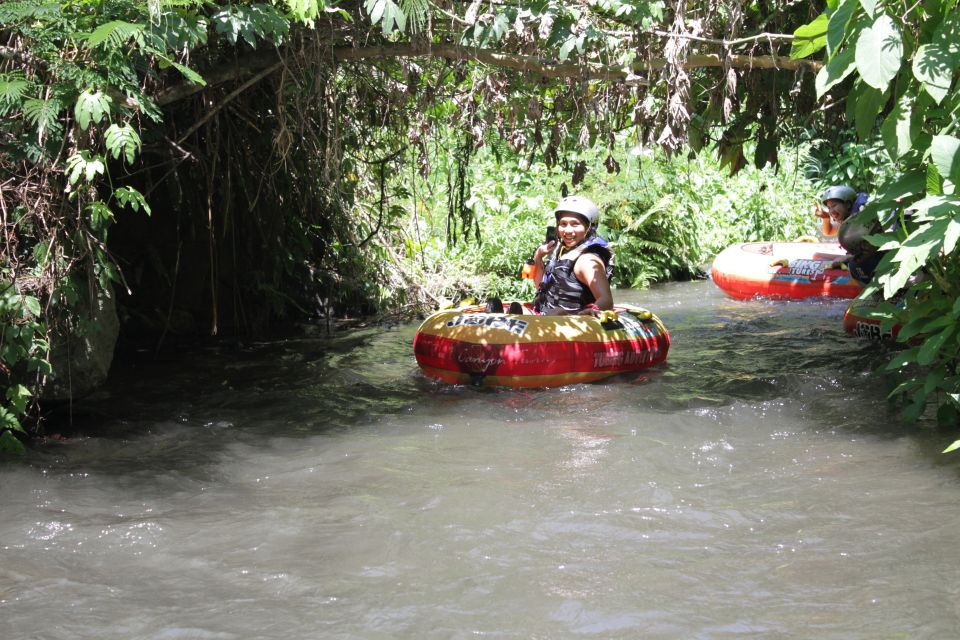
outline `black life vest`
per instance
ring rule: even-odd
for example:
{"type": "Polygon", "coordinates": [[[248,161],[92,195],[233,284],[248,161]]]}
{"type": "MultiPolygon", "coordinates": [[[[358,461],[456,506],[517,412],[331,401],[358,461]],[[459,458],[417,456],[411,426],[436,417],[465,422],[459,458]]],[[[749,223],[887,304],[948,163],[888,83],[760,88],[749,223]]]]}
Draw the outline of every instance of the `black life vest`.
{"type": "MultiPolygon", "coordinates": [[[[852,214],[841,223],[837,236],[839,243],[852,256],[848,263],[850,275],[863,284],[869,283],[884,253],[880,251],[865,238],[869,235],[883,233],[884,224],[875,219],[871,224],[865,224],[861,221],[859,216],[852,214]]],[[[855,207],[854,213],[858,213],[861,207],[855,207]]],[[[865,194],[858,194],[858,196],[865,196],[865,194]]]]}
{"type": "Polygon", "coordinates": [[[536,311],[543,313],[558,309],[573,313],[578,312],[596,300],[588,286],[577,279],[574,273],[574,267],[578,258],[587,253],[596,254],[603,262],[607,278],[612,282],[614,270],[614,256],[609,244],[601,237],[593,235],[566,253],[561,253],[563,246],[558,242],[544,270],[544,274],[534,302],[536,311]]]}

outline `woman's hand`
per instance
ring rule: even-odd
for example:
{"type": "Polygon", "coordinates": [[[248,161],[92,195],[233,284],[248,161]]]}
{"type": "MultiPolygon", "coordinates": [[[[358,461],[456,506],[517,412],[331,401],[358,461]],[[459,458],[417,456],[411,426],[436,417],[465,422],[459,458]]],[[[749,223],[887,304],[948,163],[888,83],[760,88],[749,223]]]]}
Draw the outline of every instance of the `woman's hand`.
{"type": "Polygon", "coordinates": [[[551,240],[538,247],[534,255],[534,274],[533,281],[535,285],[539,287],[543,279],[545,270],[544,258],[551,253],[556,244],[556,240],[551,240]]]}
{"type": "Polygon", "coordinates": [[[534,261],[542,261],[545,256],[549,255],[552,251],[556,244],[556,240],[552,240],[538,247],[534,255],[534,261]]]}

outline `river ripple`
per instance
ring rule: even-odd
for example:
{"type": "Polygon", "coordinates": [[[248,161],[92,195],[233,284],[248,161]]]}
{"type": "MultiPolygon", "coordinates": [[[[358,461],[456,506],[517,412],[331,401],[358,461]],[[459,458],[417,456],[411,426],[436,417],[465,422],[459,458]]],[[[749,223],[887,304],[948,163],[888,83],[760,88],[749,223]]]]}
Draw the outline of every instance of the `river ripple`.
{"type": "Polygon", "coordinates": [[[31,451],[26,460],[0,466],[0,634],[2,638],[662,638],[956,638],[960,632],[958,459],[938,454],[951,435],[898,424],[883,400],[891,382],[869,372],[882,358],[875,347],[844,337],[840,325],[842,302],[738,302],[726,299],[707,281],[618,294],[619,299],[647,306],[664,318],[674,341],[667,365],[628,380],[550,390],[526,391],[444,387],[422,378],[412,357],[413,325],[185,353],[169,359],[118,366],[105,392],[78,405],[82,436],[31,451]]]}

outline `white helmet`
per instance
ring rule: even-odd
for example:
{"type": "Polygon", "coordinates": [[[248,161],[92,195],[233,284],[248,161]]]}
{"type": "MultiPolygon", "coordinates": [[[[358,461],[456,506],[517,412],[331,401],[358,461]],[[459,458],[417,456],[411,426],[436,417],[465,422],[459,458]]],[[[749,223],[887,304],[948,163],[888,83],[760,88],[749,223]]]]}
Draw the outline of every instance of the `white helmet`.
{"type": "Polygon", "coordinates": [[[834,185],[825,190],[821,199],[822,203],[828,200],[838,200],[850,203],[853,203],[857,196],[855,190],[848,186],[844,185],[834,185]]]}
{"type": "Polygon", "coordinates": [[[554,211],[555,218],[559,218],[562,213],[570,213],[583,217],[589,226],[596,226],[599,216],[599,208],[594,202],[587,198],[580,196],[569,196],[562,199],[554,211]]]}

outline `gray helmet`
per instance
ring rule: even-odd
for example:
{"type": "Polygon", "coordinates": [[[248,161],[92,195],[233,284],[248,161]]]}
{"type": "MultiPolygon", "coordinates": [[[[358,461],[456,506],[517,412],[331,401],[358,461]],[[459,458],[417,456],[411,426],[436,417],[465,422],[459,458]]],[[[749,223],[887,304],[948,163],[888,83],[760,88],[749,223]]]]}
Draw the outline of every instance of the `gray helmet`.
{"type": "Polygon", "coordinates": [[[596,226],[599,216],[599,208],[593,201],[581,196],[569,196],[562,199],[554,211],[555,218],[559,218],[560,214],[565,213],[570,213],[583,217],[589,226],[596,226]]]}
{"type": "Polygon", "coordinates": [[[835,185],[826,189],[821,198],[821,202],[825,202],[828,200],[838,200],[851,203],[856,199],[856,192],[851,187],[844,185],[835,185]]]}

